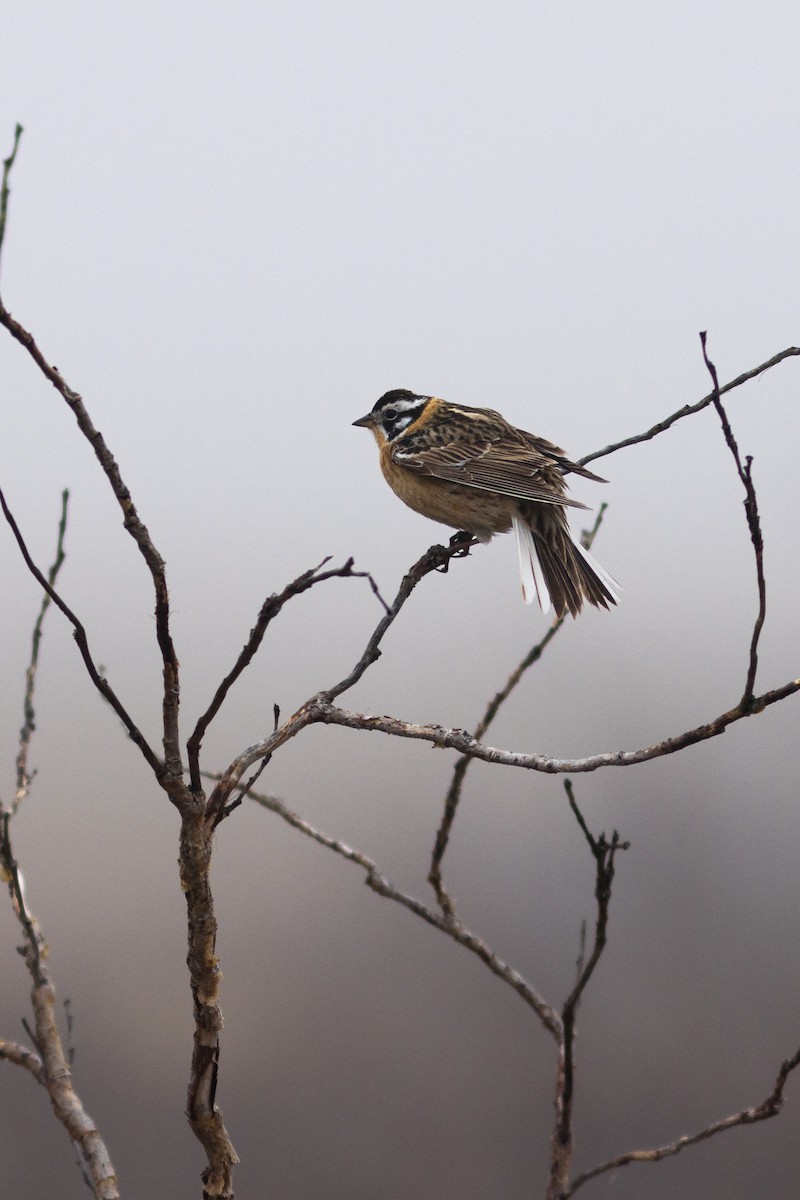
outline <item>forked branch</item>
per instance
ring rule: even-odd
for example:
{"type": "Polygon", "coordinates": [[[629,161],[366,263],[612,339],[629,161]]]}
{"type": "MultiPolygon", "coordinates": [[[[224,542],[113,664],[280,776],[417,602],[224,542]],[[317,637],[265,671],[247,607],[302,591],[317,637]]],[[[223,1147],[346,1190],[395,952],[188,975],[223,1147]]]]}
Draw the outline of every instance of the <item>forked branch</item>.
{"type": "Polygon", "coordinates": [[[348,675],[332,687],[319,692],[266,738],[243,751],[218,778],[218,782],[209,799],[209,808],[213,813],[224,808],[247,770],[255,763],[270,756],[307,726],[320,720],[318,712],[334,708],[330,701],[355,685],[381,654],[380,645],[385,635],[422,579],[432,572],[446,573],[452,560],[465,557],[473,543],[453,542],[449,546],[435,545],[425,552],[404,576],[394,601],[388,607],[373,582],[373,589],[386,611],[370,637],[362,654],[348,675]]]}
{"type": "Polygon", "coordinates": [[[309,569],[285,587],[281,593],[271,595],[264,601],[255,624],[233,667],[220,684],[207,709],[199,719],[187,743],[187,753],[192,789],[198,792],[202,786],[199,758],[200,748],[207,729],[220,710],[229,691],[250,663],[260,647],[269,624],[277,616],[288,601],[320,583],[333,578],[366,578],[381,604],[387,608],[372,576],[367,572],[355,571],[352,557],[340,567],[321,570],[330,559],[326,559],[316,567],[309,569]]]}
{"type": "Polygon", "coordinates": [[[615,829],[609,841],[602,832],[598,838],[592,834],[575,800],[571,780],[565,779],[564,785],[570,807],[583,833],[595,861],[595,885],[596,913],[593,946],[587,959],[581,953],[577,981],[562,1007],[562,1036],[560,1041],[555,1103],[556,1120],[551,1143],[551,1168],[546,1200],[560,1200],[568,1183],[573,1149],[573,1110],[575,1065],[574,1060],[576,1017],[580,1001],[607,944],[607,933],[616,853],[629,848],[629,843],[621,840],[615,829]]]}
{"type": "MultiPolygon", "coordinates": [[[[642,433],[621,440],[589,454],[577,461],[584,466],[591,462],[626,448],[651,440],[667,430],[680,420],[700,412],[714,402],[715,390],[696,402],[685,406],[642,433]]],[[[729,392],[755,378],[792,356],[800,356],[800,347],[788,347],[763,363],[742,374],[716,390],[720,396],[729,392]]]]}

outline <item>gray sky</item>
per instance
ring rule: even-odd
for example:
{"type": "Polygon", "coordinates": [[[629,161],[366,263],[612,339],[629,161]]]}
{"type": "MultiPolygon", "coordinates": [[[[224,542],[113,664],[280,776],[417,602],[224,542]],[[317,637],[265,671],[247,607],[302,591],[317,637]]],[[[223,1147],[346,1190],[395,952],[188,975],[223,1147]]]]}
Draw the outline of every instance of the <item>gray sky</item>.
{"type": "MultiPolygon", "coordinates": [[[[326,555],[355,558],[391,595],[406,567],[446,532],[405,509],[382,483],[371,438],[350,423],[398,385],[492,408],[579,456],[647,427],[710,390],[697,335],[704,328],[723,383],[798,341],[800,11],[788,3],[561,4],[501,3],[77,3],[5,11],[0,59],[0,152],[24,124],[2,264],[3,299],[89,406],[168,565],[188,729],[233,661],[265,596],[326,555]]],[[[554,1065],[549,1043],[517,999],[459,950],[365,891],[358,872],[246,805],[222,828],[215,859],[226,1025],[219,1099],[240,1157],[241,1195],[465,1199],[531,1196],[544,1181],[554,1065]]],[[[791,701],[671,760],[579,779],[575,791],[594,830],[617,826],[633,847],[619,864],[608,953],[581,1011],[577,1166],[677,1136],[764,1097],[797,1041],[797,701],[791,701]]],[[[195,1196],[202,1161],[181,1116],[192,1039],[174,815],[85,678],[67,628],[50,615],[40,680],[35,788],[16,824],[15,843],[76,1024],[78,1087],[108,1140],[127,1195],[195,1196]]],[[[654,441],[602,460],[608,486],[576,481],[577,498],[611,505],[595,553],[625,588],[621,607],[571,622],[491,732],[496,745],[567,756],[645,745],[725,712],[741,695],[757,597],[740,486],[714,414],[707,410],[654,441]]],[[[67,409],[9,337],[0,337],[1,482],[39,563],[51,560],[61,487],[73,491],[63,593],[87,625],[95,654],[145,730],[157,739],[159,674],[148,582],[103,478],[67,409]]],[[[556,1003],[571,983],[581,918],[592,915],[592,867],[557,780],[474,766],[446,870],[468,920],[556,1003]]],[[[513,541],[502,538],[423,585],[347,706],[468,728],[547,623],[519,601],[513,541]]],[[[452,756],[330,728],[308,732],[271,764],[264,784],[316,823],[373,855],[392,879],[421,895],[452,756]]],[[[285,611],[206,744],[215,768],[271,727],[273,702],[286,712],[348,671],[381,613],[367,585],[355,581],[320,588],[285,611]]],[[[793,359],[731,395],[728,413],[753,470],[763,516],[769,596],[758,691],[797,675],[797,369],[793,359]]],[[[780,1120],[615,1179],[615,1198],[795,1196],[800,1102],[794,1080],[780,1120]]],[[[32,1082],[2,1069],[0,1141],[10,1193],[31,1200],[85,1195],[66,1140],[32,1082]]],[[[9,796],[36,589],[0,529],[4,631],[0,787],[9,796]]],[[[28,989],[11,916],[0,910],[0,1036],[18,1037],[28,989]]]]}

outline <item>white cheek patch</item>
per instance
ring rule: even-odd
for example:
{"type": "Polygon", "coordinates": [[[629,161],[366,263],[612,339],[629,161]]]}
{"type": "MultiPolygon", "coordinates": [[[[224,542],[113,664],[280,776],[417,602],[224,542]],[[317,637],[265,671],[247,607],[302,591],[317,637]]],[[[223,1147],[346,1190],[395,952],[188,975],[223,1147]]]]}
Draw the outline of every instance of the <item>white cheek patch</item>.
{"type": "Polygon", "coordinates": [[[386,420],[385,427],[386,433],[389,440],[395,440],[423,413],[425,405],[410,401],[393,404],[396,414],[393,418],[386,420]]]}
{"type": "Polygon", "coordinates": [[[402,432],[411,424],[415,417],[414,412],[407,412],[409,413],[399,414],[391,423],[392,435],[395,436],[402,432]]]}

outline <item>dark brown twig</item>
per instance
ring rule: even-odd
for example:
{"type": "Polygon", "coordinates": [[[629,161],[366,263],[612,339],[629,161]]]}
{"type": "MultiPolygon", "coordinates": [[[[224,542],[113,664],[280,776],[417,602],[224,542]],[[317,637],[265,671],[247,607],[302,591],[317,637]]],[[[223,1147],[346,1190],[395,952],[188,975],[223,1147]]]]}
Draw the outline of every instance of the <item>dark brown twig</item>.
{"type": "MultiPolygon", "coordinates": [[[[90,443],[122,511],[124,527],[134,540],[146,563],[152,579],[155,593],[156,635],[161,654],[163,667],[163,693],[162,710],[165,763],[157,769],[160,781],[166,789],[173,787],[173,800],[178,804],[182,775],[179,726],[179,666],[170,631],[170,609],[164,561],[154,545],[148,530],[140,518],[127,487],[123,482],[118,466],[101,433],[95,428],[79,394],[69,387],[56,368],[47,362],[32,336],[0,302],[0,322],[27,351],[45,377],[58,391],[71,409],[81,431],[90,443]]],[[[154,755],[151,766],[155,772],[157,760],[154,755]]]]}
{"type": "Polygon", "coordinates": [[[4,494],[0,488],[0,506],[13,533],[28,569],[49,597],[73,625],[75,639],[91,680],[96,688],[121,719],[131,739],[139,748],[148,764],[160,779],[163,772],[163,766],[107,681],[99,672],[91,655],[84,626],[32,560],[18,526],[7,504],[4,494]]]}
{"type": "MultiPolygon", "coordinates": [[[[589,454],[578,460],[580,465],[584,465],[628,447],[650,440],[668,429],[678,421],[702,410],[712,404],[714,399],[713,391],[694,404],[684,406],[670,416],[659,422],[643,433],[626,438],[589,454]]],[[[791,356],[800,356],[800,347],[788,347],[760,365],[742,374],[719,389],[719,395],[723,395],[765,372],[791,356]]]]}
{"type": "Polygon", "coordinates": [[[316,567],[306,571],[285,587],[281,593],[271,595],[264,601],[255,624],[233,667],[219,685],[210,704],[198,721],[187,743],[187,754],[192,790],[199,791],[201,787],[201,776],[199,762],[199,753],[203,738],[209,726],[220,710],[229,691],[250,663],[261,645],[268,626],[289,600],[305,592],[317,584],[333,578],[367,578],[373,592],[387,611],[387,607],[373,578],[368,572],[354,571],[352,557],[339,567],[324,571],[320,570],[330,559],[326,559],[316,567]]]}
{"type": "Polygon", "coordinates": [[[0,188],[0,255],[1,255],[4,240],[7,216],[8,201],[10,192],[9,179],[11,170],[14,164],[23,130],[22,124],[17,123],[15,129],[14,142],[11,154],[3,160],[3,169],[2,184],[0,188]]]}
{"type": "Polygon", "coordinates": [[[452,560],[465,557],[476,541],[472,538],[458,540],[457,534],[448,546],[432,545],[409,570],[404,577],[392,604],[386,608],[386,613],[373,632],[361,657],[350,673],[334,686],[317,693],[320,699],[331,701],[353,687],[361,678],[370,665],[380,657],[379,646],[386,632],[394,622],[415,588],[431,572],[446,573],[452,560]]]}
{"type": "Polygon", "coordinates": [[[609,842],[603,833],[597,839],[593,836],[575,800],[571,781],[565,778],[564,785],[570,807],[585,837],[595,861],[595,897],[597,905],[593,946],[588,958],[582,962],[576,982],[564,1004],[561,1015],[563,1032],[560,1044],[556,1092],[556,1121],[551,1146],[551,1172],[548,1190],[548,1200],[556,1200],[563,1195],[563,1191],[568,1182],[573,1148],[573,1124],[575,1021],[580,1000],[606,946],[611,893],[615,867],[614,862],[617,851],[629,849],[629,843],[621,841],[615,829],[609,842]]]}
{"type": "Polygon", "coordinates": [[[763,540],[755,490],[752,478],[752,457],[748,456],[743,467],[737,443],[721,400],[717,372],[707,353],[707,335],[704,330],[700,335],[703,358],[714,385],[713,402],[720,419],[726,443],[734,459],[739,477],[745,491],[744,508],[755,556],[759,602],[758,611],[751,639],[747,677],[741,704],[745,709],[753,700],[758,661],[758,645],[766,614],[766,588],[763,561],[763,540]]]}
{"type": "Polygon", "coordinates": [[[275,752],[278,748],[297,735],[302,729],[320,719],[316,714],[321,705],[325,710],[332,709],[331,700],[355,685],[372,663],[380,657],[380,643],[416,587],[423,578],[432,572],[444,572],[452,559],[463,557],[468,545],[454,543],[448,546],[434,545],[412,566],[403,579],[395,599],[371,635],[361,656],[349,674],[334,686],[317,694],[266,739],[248,748],[233,761],[221,776],[209,799],[209,807],[215,811],[224,808],[245,772],[256,761],[275,752]]]}

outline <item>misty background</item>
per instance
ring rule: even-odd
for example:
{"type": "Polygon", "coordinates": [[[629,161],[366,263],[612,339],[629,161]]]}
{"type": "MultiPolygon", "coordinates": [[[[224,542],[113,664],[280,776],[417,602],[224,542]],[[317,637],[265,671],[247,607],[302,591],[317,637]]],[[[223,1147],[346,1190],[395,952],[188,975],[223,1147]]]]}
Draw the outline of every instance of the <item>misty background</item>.
{"type": "MultiPolygon", "coordinates": [[[[0,52],[0,153],[23,123],[2,262],[3,300],[87,404],[168,567],[187,736],[243,644],[264,598],[327,555],[373,573],[387,597],[426,547],[449,533],[407,510],[382,482],[372,439],[350,424],[393,386],[500,409],[508,419],[580,456],[646,428],[710,391],[697,333],[704,328],[723,384],[798,341],[800,12],[793,3],[343,3],[79,3],[4,8],[0,52]]],[[[218,1100],[242,1163],[234,1178],[241,1197],[475,1200],[543,1195],[552,1119],[554,1047],[527,1007],[469,954],[363,886],[363,874],[247,802],[219,829],[213,866],[225,1015],[218,1100]]],[[[780,1064],[799,1044],[797,698],[673,758],[574,778],[576,796],[594,833],[616,827],[632,848],[618,859],[608,948],[579,1012],[575,1168],[669,1141],[767,1097],[780,1064]]],[[[14,847],[50,947],[54,981],[75,1017],[75,1087],[107,1140],[125,1196],[197,1197],[203,1156],[183,1117],[193,1027],[185,957],[185,907],[176,872],[178,817],[87,678],[65,620],[49,612],[38,680],[33,788],[13,825],[14,847]]],[[[643,746],[717,717],[740,699],[758,593],[740,482],[711,408],[654,440],[600,460],[607,486],[574,480],[577,499],[610,505],[593,553],[624,587],[620,608],[571,620],[491,728],[491,745],[568,757],[643,746]]],[[[62,487],[72,495],[61,593],[87,627],[94,657],[148,738],[159,743],[160,676],[150,579],[100,469],[66,406],[5,331],[0,338],[0,482],[38,564],[52,561],[62,487]]],[[[464,919],[556,1005],[571,987],[582,919],[593,920],[593,865],[558,778],[472,764],[444,872],[464,919]]],[[[513,539],[500,538],[420,585],[345,707],[471,729],[516,663],[547,630],[547,617],[521,604],[513,539]]],[[[277,754],[260,783],[313,823],[371,855],[394,883],[429,901],[428,862],[455,756],[422,743],[313,727],[277,754]]],[[[275,702],[285,714],[351,669],[383,611],[363,579],[323,584],[285,608],[206,739],[205,767],[216,770],[271,729],[275,702]]],[[[756,692],[797,676],[797,363],[792,358],[728,396],[726,406],[743,454],[751,454],[764,534],[768,605],[756,692]]],[[[587,1185],[581,1196],[795,1198],[800,1160],[798,1079],[778,1119],[728,1133],[656,1166],[635,1166],[587,1185]]],[[[0,1063],[0,1151],[7,1194],[29,1200],[86,1195],[67,1137],[29,1074],[0,1063]]],[[[0,530],[3,667],[0,789],[11,797],[30,633],[41,598],[5,525],[0,530]]],[[[29,985],[9,904],[0,905],[0,1036],[24,1041],[29,985]]]]}

